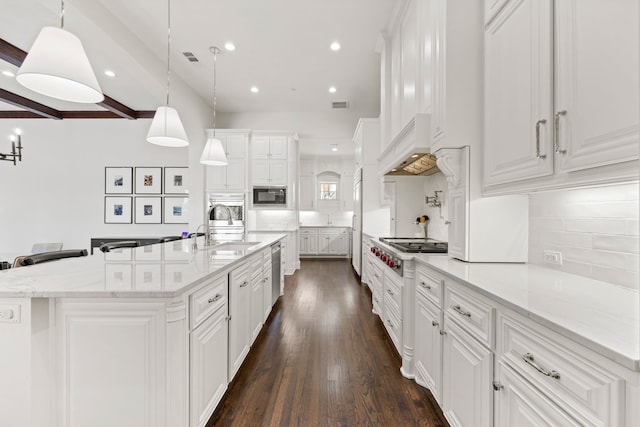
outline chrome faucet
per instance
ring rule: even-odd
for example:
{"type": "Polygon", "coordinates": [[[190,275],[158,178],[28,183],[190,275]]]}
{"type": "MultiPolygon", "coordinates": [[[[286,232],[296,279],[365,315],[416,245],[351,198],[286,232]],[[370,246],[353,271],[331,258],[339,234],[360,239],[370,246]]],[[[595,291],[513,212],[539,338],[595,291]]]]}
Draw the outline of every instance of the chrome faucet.
{"type": "Polygon", "coordinates": [[[212,206],[211,207],[208,212],[208,218],[212,217],[211,216],[211,213],[214,209],[218,207],[223,208],[226,212],[227,213],[228,225],[233,225],[233,220],[231,212],[228,206],[225,205],[220,203],[217,203],[212,206]]]}
{"type": "Polygon", "coordinates": [[[211,242],[211,239],[210,232],[208,229],[207,224],[202,224],[197,227],[196,231],[192,236],[192,250],[195,250],[194,251],[198,249],[197,244],[197,239],[198,233],[201,227],[203,227],[207,228],[204,233],[205,239],[205,246],[210,246],[211,242]]]}

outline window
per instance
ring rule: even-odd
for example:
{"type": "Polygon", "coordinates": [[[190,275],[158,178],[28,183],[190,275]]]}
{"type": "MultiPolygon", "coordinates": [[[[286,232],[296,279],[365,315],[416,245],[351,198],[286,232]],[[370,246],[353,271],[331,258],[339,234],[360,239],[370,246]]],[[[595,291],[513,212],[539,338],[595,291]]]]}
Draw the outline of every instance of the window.
{"type": "Polygon", "coordinates": [[[320,182],[320,200],[337,200],[337,182],[320,182]]]}

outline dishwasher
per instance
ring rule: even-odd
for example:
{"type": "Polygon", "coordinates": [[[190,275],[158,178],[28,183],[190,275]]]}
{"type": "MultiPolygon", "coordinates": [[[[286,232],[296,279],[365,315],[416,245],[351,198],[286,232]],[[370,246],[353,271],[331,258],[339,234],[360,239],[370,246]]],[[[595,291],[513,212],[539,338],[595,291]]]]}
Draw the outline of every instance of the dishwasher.
{"type": "Polygon", "coordinates": [[[272,271],[272,306],[276,302],[280,295],[280,284],[281,262],[281,243],[276,241],[271,247],[272,271]]]}

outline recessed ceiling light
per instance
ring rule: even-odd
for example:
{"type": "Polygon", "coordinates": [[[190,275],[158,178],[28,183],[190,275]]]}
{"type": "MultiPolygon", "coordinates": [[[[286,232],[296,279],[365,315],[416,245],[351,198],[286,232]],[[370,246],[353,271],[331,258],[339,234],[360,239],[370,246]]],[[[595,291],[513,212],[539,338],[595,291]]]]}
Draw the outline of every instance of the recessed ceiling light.
{"type": "Polygon", "coordinates": [[[390,172],[395,172],[398,170],[395,168],[390,170],[392,171],[390,172]]]}
{"type": "Polygon", "coordinates": [[[330,45],[330,49],[334,51],[336,51],[340,50],[341,46],[340,43],[336,42],[334,42],[330,45]]]}
{"type": "Polygon", "coordinates": [[[338,151],[338,145],[336,144],[330,144],[330,147],[331,151],[336,152],[338,151]]]}
{"type": "Polygon", "coordinates": [[[116,75],[114,71],[110,70],[105,70],[104,73],[106,76],[111,77],[115,77],[116,75]]]}
{"type": "Polygon", "coordinates": [[[252,86],[250,89],[252,93],[257,93],[259,92],[259,88],[256,86],[252,86]]]}
{"type": "Polygon", "coordinates": [[[224,45],[225,49],[228,51],[234,51],[236,49],[235,45],[231,42],[226,42],[224,45]]]}
{"type": "Polygon", "coordinates": [[[411,158],[415,158],[419,157],[419,154],[415,154],[411,156],[411,158]]]}
{"type": "Polygon", "coordinates": [[[331,93],[335,93],[337,89],[333,86],[332,85],[329,89],[330,94],[331,93]]]}
{"type": "Polygon", "coordinates": [[[10,77],[15,77],[15,74],[12,72],[8,70],[4,70],[3,72],[2,70],[2,74],[5,76],[10,77]]]}

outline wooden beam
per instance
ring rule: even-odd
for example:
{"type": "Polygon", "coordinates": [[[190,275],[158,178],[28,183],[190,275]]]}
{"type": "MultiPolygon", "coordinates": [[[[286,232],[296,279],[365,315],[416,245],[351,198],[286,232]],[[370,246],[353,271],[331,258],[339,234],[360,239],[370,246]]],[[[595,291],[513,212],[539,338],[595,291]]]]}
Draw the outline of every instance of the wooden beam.
{"type": "Polygon", "coordinates": [[[1,59],[16,66],[16,67],[20,67],[28,53],[15,46],[0,38],[0,59],[1,59]]]}
{"type": "Polygon", "coordinates": [[[124,118],[132,120],[136,120],[136,111],[133,110],[119,102],[105,95],[104,101],[96,104],[103,108],[124,118]]]}
{"type": "MultiPolygon", "coordinates": [[[[121,119],[122,116],[109,111],[60,111],[61,117],[63,119],[121,119]]],[[[12,110],[8,111],[0,111],[0,119],[27,119],[48,118],[48,117],[29,111],[17,111],[12,110]]],[[[156,111],[146,111],[135,111],[135,119],[152,119],[156,111]]]]}
{"type": "Polygon", "coordinates": [[[0,101],[16,106],[47,118],[57,119],[59,120],[63,118],[61,112],[49,107],[18,95],[0,88],[0,101]]]}
{"type": "Polygon", "coordinates": [[[0,119],[46,119],[47,117],[42,116],[42,115],[27,111],[16,111],[12,110],[10,111],[0,111],[0,119]]]}

